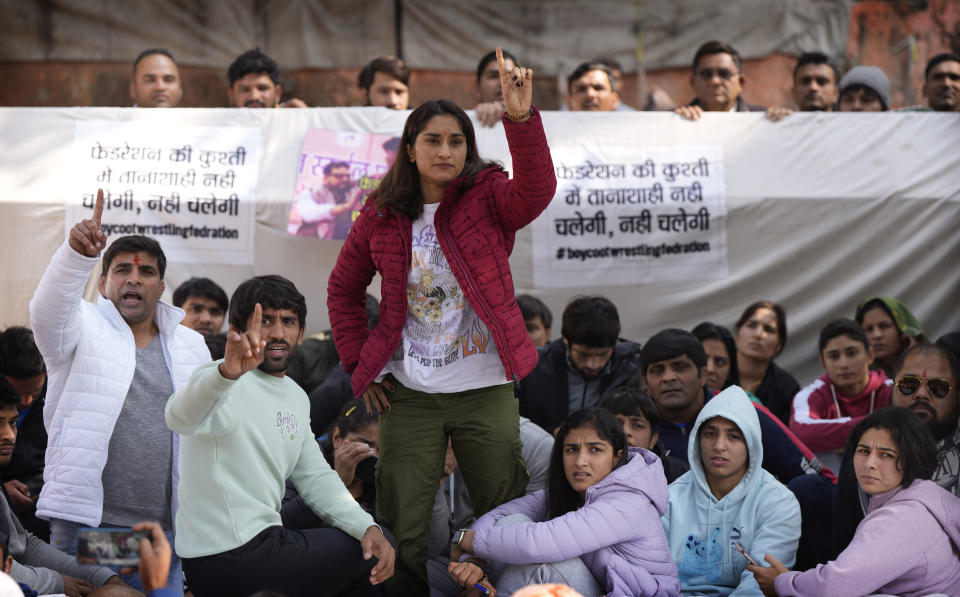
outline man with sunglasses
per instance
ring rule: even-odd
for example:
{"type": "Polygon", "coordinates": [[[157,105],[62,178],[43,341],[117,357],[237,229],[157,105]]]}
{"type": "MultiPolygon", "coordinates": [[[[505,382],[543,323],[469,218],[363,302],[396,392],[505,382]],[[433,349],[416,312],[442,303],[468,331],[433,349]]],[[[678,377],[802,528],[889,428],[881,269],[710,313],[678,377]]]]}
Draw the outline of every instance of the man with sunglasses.
{"type": "Polygon", "coordinates": [[[714,40],[705,43],[697,50],[693,62],[690,83],[696,97],[689,105],[676,108],[674,112],[690,120],[698,120],[705,111],[720,112],[741,112],[764,111],[765,107],[753,105],[744,101],[741,96],[745,78],[742,72],[742,60],[738,51],[728,44],[714,40]]]}
{"type": "MultiPolygon", "coordinates": [[[[891,402],[892,406],[905,407],[922,418],[937,442],[937,468],[931,479],[951,493],[960,496],[960,428],[958,422],[960,403],[957,384],[960,379],[960,362],[947,348],[934,344],[917,344],[906,350],[900,357],[893,370],[894,387],[891,402]]],[[[834,503],[833,558],[849,544],[859,523],[864,517],[870,496],[861,492],[853,472],[852,455],[847,454],[841,469],[834,503]]]]}
{"type": "Polygon", "coordinates": [[[901,365],[895,371],[892,405],[906,407],[922,418],[932,432],[937,443],[938,452],[937,457],[938,466],[932,479],[953,494],[960,496],[960,399],[957,386],[960,376],[960,363],[951,352],[939,345],[933,344],[921,344],[910,348],[901,356],[901,365]]]}

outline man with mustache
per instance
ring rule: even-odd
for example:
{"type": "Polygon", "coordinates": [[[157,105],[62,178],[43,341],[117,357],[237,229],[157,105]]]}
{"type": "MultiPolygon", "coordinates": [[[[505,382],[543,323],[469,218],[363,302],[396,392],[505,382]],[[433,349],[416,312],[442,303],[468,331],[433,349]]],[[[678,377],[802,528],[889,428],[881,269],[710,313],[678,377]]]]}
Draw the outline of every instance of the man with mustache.
{"type": "MultiPolygon", "coordinates": [[[[801,53],[793,72],[793,85],[791,91],[792,97],[799,111],[833,111],[837,102],[839,76],[836,67],[824,53],[815,51],[801,53]]],[[[769,107],[766,114],[772,121],[777,121],[792,113],[794,109],[779,107],[769,107]]]]}
{"type": "Polygon", "coordinates": [[[192,277],[178,287],[173,293],[173,304],[185,311],[186,315],[182,324],[196,331],[206,337],[210,337],[220,334],[228,306],[228,299],[223,289],[211,279],[203,277],[192,277]]]}
{"type": "Polygon", "coordinates": [[[742,97],[742,92],[746,79],[742,71],[742,58],[736,49],[723,42],[713,40],[705,43],[698,49],[693,59],[690,83],[696,97],[690,104],[676,108],[674,112],[690,120],[699,120],[704,112],[739,112],[764,111],[765,107],[748,104],[742,97]]]}
{"type": "Polygon", "coordinates": [[[277,591],[290,596],[314,595],[321,586],[325,595],[378,595],[377,585],[393,575],[394,549],[370,516],[363,510],[325,460],[310,430],[310,404],[303,390],[285,374],[292,349],[302,342],[305,326],[306,306],[304,297],[288,279],[273,275],[253,277],[240,285],[231,298],[225,359],[198,368],[188,385],[172,396],[165,409],[168,427],[183,435],[183,478],[179,493],[181,509],[177,516],[177,553],[181,556],[195,597],[246,595],[258,591],[277,591]],[[307,505],[330,526],[296,532],[283,528],[279,511],[286,479],[290,479],[307,505]]]}
{"type": "MultiPolygon", "coordinates": [[[[186,384],[194,368],[211,359],[202,336],[180,324],[184,317],[183,310],[159,301],[164,288],[165,256],[157,240],[139,235],[119,237],[105,251],[98,280],[99,298],[95,304],[82,299],[84,287],[108,240],[100,224],[105,201],[101,190],[95,201],[93,216],[75,225],[45,271],[29,307],[34,337],[48,369],[48,385],[43,415],[48,434],[44,483],[37,506],[37,517],[50,519],[51,543],[63,552],[74,555],[76,531],[82,527],[128,527],[145,520],[158,521],[171,537],[180,464],[179,439],[164,425],[164,405],[174,390],[186,384]]],[[[169,587],[182,587],[179,560],[171,566],[169,587]]],[[[140,579],[134,573],[123,578],[139,589],[140,579]]]]}
{"type": "Polygon", "coordinates": [[[409,82],[410,76],[410,71],[403,60],[394,56],[379,56],[371,61],[363,68],[358,76],[358,86],[363,96],[365,106],[371,106],[384,107],[396,110],[405,110],[409,108],[410,98],[409,82]]]}
{"type": "Polygon", "coordinates": [[[902,108],[897,111],[936,111],[953,112],[960,111],[960,56],[954,53],[941,53],[931,58],[926,65],[924,73],[923,95],[926,99],[927,104],[902,108]]]}
{"type": "Polygon", "coordinates": [[[940,54],[929,61],[925,71],[925,80],[923,88],[923,92],[931,109],[935,111],[960,111],[960,57],[954,54],[940,54]]]}
{"type": "Polygon", "coordinates": [[[606,65],[596,62],[584,62],[578,66],[568,78],[568,87],[566,101],[570,111],[612,111],[617,110],[619,103],[619,96],[615,88],[614,75],[606,65]]]}
{"type": "MultiPolygon", "coordinates": [[[[0,498],[0,542],[3,546],[4,561],[7,555],[13,556],[13,563],[9,571],[10,576],[41,594],[86,595],[96,587],[106,584],[123,584],[113,571],[105,567],[79,565],[74,558],[62,553],[24,529],[13,509],[5,491],[4,499],[0,498]]],[[[19,393],[4,377],[0,375],[0,469],[5,469],[10,463],[18,433],[17,423],[19,415],[17,406],[20,399],[19,393]]],[[[137,594],[126,587],[131,594],[137,594]]]]}
{"type": "Polygon", "coordinates": [[[276,62],[256,48],[241,55],[228,68],[228,78],[229,82],[228,97],[230,107],[249,108],[271,108],[284,107],[299,108],[308,107],[301,99],[292,98],[283,102],[283,88],[279,81],[279,70],[276,62]]]}
{"type": "Polygon", "coordinates": [[[143,51],[136,59],[133,66],[133,77],[130,83],[130,95],[135,107],[147,108],[160,107],[177,107],[182,99],[183,91],[178,67],[171,54],[168,50],[160,48],[151,48],[143,51]]]}

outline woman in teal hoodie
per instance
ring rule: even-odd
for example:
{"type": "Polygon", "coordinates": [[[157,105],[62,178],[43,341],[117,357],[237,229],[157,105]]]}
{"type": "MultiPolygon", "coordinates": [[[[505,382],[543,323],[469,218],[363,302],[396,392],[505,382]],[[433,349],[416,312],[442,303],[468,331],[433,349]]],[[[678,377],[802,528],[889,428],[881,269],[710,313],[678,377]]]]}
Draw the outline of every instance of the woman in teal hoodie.
{"type": "Polygon", "coordinates": [[[678,567],[684,595],[757,596],[763,595],[752,574],[746,569],[747,555],[761,562],[766,553],[772,553],[789,567],[793,565],[800,533],[800,507],[792,493],[761,467],[763,456],[760,425],[756,410],[743,390],[737,386],[731,386],[707,402],[697,418],[689,438],[689,462],[692,469],[669,486],[669,507],[662,519],[671,553],[678,567]]]}

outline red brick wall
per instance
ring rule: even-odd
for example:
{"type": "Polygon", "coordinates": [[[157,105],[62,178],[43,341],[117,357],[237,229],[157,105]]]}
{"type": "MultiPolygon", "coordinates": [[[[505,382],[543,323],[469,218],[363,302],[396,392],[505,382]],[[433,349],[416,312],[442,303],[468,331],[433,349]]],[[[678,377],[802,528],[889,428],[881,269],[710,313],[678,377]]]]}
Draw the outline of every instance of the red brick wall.
{"type": "MultiPolygon", "coordinates": [[[[947,0],[929,0],[923,9],[915,9],[916,2],[871,0],[854,3],[852,10],[847,55],[849,66],[864,64],[882,67],[891,81],[893,107],[923,103],[921,88],[925,63],[931,56],[944,51],[960,52],[960,3],[947,0]],[[907,50],[894,54],[890,50],[910,34],[916,35],[916,53],[907,50]]],[[[37,106],[129,106],[130,64],[87,62],[0,62],[0,79],[5,83],[0,90],[0,105],[37,106]]],[[[308,69],[284,72],[282,78],[290,93],[314,106],[360,105],[360,95],[356,88],[357,69],[308,69]]],[[[782,55],[773,55],[763,59],[746,61],[744,98],[752,103],[789,106],[793,57],[782,55]]],[[[413,105],[430,98],[447,97],[466,107],[475,106],[474,73],[414,70],[411,81],[413,105]]],[[[181,72],[184,88],[183,106],[220,107],[226,105],[226,68],[220,69],[183,66],[181,72]]],[[[648,71],[645,88],[662,87],[679,103],[686,103],[692,97],[688,82],[689,68],[648,71]]],[[[556,78],[540,76],[535,90],[535,103],[545,109],[556,109],[562,100],[557,89],[556,78]]],[[[622,97],[626,103],[639,107],[643,102],[638,98],[637,75],[626,75],[622,97]]]]}

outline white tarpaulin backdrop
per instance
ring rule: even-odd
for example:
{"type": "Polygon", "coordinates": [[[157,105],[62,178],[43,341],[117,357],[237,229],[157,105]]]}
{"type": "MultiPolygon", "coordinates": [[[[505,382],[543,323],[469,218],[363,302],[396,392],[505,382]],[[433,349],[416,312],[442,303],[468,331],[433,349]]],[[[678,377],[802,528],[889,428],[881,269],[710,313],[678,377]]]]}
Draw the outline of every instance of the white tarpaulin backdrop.
{"type": "MultiPolygon", "coordinates": [[[[960,121],[955,115],[926,113],[844,114],[801,113],[772,124],[761,114],[708,114],[697,123],[666,113],[544,113],[549,143],[560,148],[608,143],[615,147],[719,146],[725,162],[727,277],[571,288],[534,289],[531,229],[521,231],[511,262],[518,290],[540,295],[555,313],[554,336],[559,335],[559,316],[570,296],[588,293],[607,294],[620,308],[624,336],[641,342],[663,327],[690,327],[706,319],[730,326],[746,305],[761,298],[782,302],[788,311],[789,342],[779,362],[806,384],[817,374],[816,336],[827,319],[852,315],[856,303],[869,295],[886,294],[904,299],[933,338],[960,326],[960,154],[956,150],[960,121]]],[[[171,262],[166,277],[168,294],[190,275],[212,276],[230,293],[240,281],[254,274],[276,273],[292,278],[308,299],[308,331],[326,329],[325,283],[342,243],[287,236],[285,231],[305,130],[314,128],[398,135],[407,114],[376,108],[281,110],[190,109],[147,111],[120,108],[6,109],[0,110],[0,219],[4,232],[0,237],[4,263],[0,301],[0,326],[27,323],[27,305],[47,261],[64,238],[65,200],[88,192],[72,177],[76,123],[84,121],[139,121],[174,132],[179,127],[236,127],[260,129],[260,161],[257,179],[253,266],[171,262]]],[[[481,154],[511,164],[501,126],[477,131],[481,154]]]]}

